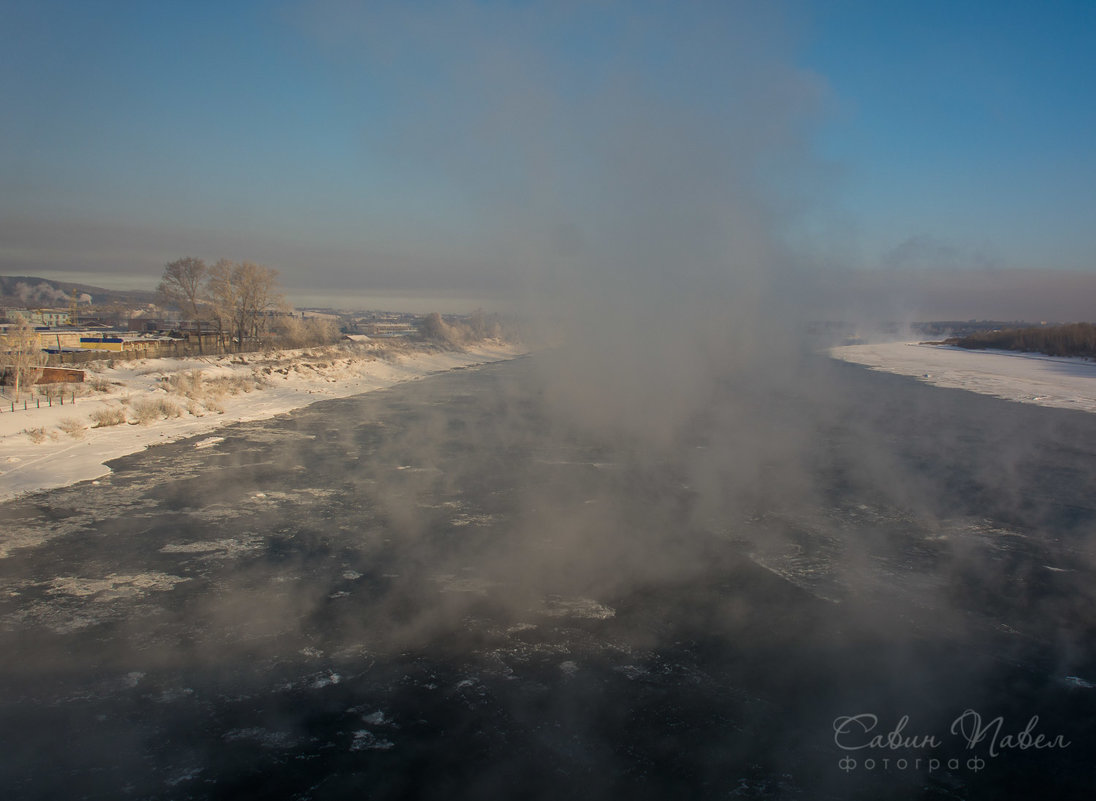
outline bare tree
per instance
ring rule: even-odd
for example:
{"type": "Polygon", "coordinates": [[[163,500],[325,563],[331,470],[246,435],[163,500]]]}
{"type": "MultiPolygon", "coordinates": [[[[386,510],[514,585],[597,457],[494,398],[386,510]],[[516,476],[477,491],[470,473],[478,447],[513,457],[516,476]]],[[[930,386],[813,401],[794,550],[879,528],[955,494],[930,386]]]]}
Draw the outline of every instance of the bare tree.
{"type": "Polygon", "coordinates": [[[283,300],[277,286],[277,270],[248,261],[237,263],[222,258],[211,268],[207,285],[209,296],[213,305],[214,316],[223,335],[227,331],[236,341],[238,350],[243,350],[247,338],[258,339],[266,322],[267,313],[282,304],[283,300]]]}
{"type": "Polygon", "coordinates": [[[308,345],[308,334],[303,320],[285,308],[286,314],[281,315],[275,322],[273,328],[281,347],[300,348],[308,345]]]}
{"type": "Polygon", "coordinates": [[[4,362],[13,375],[15,399],[18,400],[21,388],[32,384],[37,374],[38,368],[42,362],[42,354],[39,336],[27,319],[21,317],[9,329],[4,343],[3,354],[4,362]]]}
{"type": "Polygon", "coordinates": [[[158,287],[158,292],[163,300],[190,314],[197,324],[197,330],[199,353],[203,353],[202,336],[202,317],[205,298],[205,285],[209,269],[201,258],[187,257],[166,264],[161,282],[158,287]]]}
{"type": "Polygon", "coordinates": [[[209,271],[206,286],[207,295],[211,303],[211,312],[219,334],[222,349],[225,345],[226,336],[231,337],[234,328],[235,310],[238,304],[237,293],[233,279],[234,262],[222,258],[217,261],[209,271]]]}
{"type": "Polygon", "coordinates": [[[310,344],[319,345],[324,345],[329,344],[337,340],[340,335],[339,326],[334,320],[322,317],[313,317],[306,320],[305,324],[305,328],[310,344]]]}
{"type": "Polygon", "coordinates": [[[244,312],[245,332],[257,341],[264,329],[268,318],[268,313],[279,307],[283,302],[282,294],[278,291],[277,279],[278,273],[274,269],[245,260],[239,266],[236,282],[240,290],[241,304],[244,312]]]}

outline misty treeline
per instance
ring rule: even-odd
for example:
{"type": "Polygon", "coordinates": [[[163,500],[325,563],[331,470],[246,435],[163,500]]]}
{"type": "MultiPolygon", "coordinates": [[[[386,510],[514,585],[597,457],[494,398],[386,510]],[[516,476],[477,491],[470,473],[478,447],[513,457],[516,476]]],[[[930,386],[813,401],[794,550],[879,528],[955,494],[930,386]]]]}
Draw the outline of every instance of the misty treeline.
{"type": "Polygon", "coordinates": [[[990,348],[1015,351],[1041,353],[1052,356],[1070,356],[1096,358],[1096,323],[1072,323],[1063,325],[1016,328],[979,332],[962,337],[955,337],[945,340],[945,344],[971,349],[983,349],[990,348]]]}
{"type": "Polygon", "coordinates": [[[489,338],[504,339],[514,338],[514,333],[509,331],[497,314],[486,315],[482,310],[477,310],[465,318],[445,320],[440,313],[434,312],[426,315],[422,320],[421,330],[423,337],[429,340],[453,346],[468,344],[489,338]]]}
{"type": "Polygon", "coordinates": [[[300,347],[330,343],[338,336],[337,326],[330,319],[315,317],[301,319],[295,315],[282,294],[275,269],[249,261],[236,262],[222,258],[212,265],[199,258],[186,257],[166,264],[157,292],[165,303],[175,307],[190,317],[196,326],[199,351],[203,349],[203,330],[215,331],[223,348],[231,343],[238,350],[246,350],[248,345],[258,346],[266,336],[287,347],[300,347]]]}

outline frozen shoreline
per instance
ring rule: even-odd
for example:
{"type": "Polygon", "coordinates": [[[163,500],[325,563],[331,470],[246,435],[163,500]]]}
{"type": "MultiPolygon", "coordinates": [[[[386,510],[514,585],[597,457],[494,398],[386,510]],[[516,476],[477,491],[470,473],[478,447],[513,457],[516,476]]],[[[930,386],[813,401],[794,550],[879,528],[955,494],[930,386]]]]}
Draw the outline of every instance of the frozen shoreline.
{"type": "Polygon", "coordinates": [[[937,386],[967,390],[1016,402],[1096,413],[1096,363],[1076,358],[1051,357],[1039,354],[986,350],[969,350],[955,347],[907,342],[833,347],[828,352],[833,358],[862,365],[874,370],[915,377],[919,380],[937,386]]]}
{"type": "Polygon", "coordinates": [[[408,350],[402,352],[374,353],[342,349],[311,349],[202,358],[140,360],[88,373],[88,380],[108,389],[77,398],[75,405],[0,413],[0,502],[26,492],[59,487],[108,475],[105,462],[160,444],[215,431],[233,423],[269,418],[324,400],[360,394],[446,371],[514,358],[525,351],[517,346],[490,340],[461,350],[444,351],[408,350]],[[134,410],[142,404],[161,401],[178,410],[178,417],[160,417],[142,425],[133,422],[134,410]],[[183,386],[171,384],[172,377],[192,376],[200,370],[205,392],[183,394],[183,386]],[[91,415],[108,412],[129,417],[126,423],[95,427],[91,415]],[[222,389],[214,394],[207,388],[216,381],[222,389]]]}

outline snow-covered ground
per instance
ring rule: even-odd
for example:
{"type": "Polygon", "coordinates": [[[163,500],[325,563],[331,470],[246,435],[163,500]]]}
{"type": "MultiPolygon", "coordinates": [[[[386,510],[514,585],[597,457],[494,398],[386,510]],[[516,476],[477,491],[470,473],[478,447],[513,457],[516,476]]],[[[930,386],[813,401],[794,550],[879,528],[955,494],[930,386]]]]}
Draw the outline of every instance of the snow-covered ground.
{"type": "Polygon", "coordinates": [[[0,412],[0,501],[30,490],[57,487],[102,476],[110,471],[103,463],[153,445],[210,432],[229,423],[267,418],[322,400],[358,394],[448,370],[512,358],[524,351],[516,346],[490,340],[457,352],[390,347],[378,352],[339,348],[311,349],[200,358],[139,360],[87,373],[87,380],[74,402],[45,408],[0,412]]]}
{"type": "Polygon", "coordinates": [[[866,366],[874,370],[910,376],[937,386],[962,389],[1018,402],[1096,413],[1096,363],[1076,358],[1058,358],[1041,355],[989,350],[969,350],[947,346],[895,342],[891,343],[846,346],[830,348],[831,357],[866,366]]]}

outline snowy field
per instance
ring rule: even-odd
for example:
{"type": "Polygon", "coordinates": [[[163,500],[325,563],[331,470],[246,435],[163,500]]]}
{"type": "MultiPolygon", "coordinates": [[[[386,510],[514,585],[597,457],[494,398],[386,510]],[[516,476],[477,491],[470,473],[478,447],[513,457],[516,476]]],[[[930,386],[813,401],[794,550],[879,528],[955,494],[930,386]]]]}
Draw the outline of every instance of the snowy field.
{"type": "Polygon", "coordinates": [[[988,350],[968,350],[956,347],[897,342],[889,343],[832,347],[829,352],[832,357],[885,372],[915,377],[924,382],[943,387],[961,389],[1018,402],[1096,413],[1096,363],[1075,358],[1057,358],[1042,355],[988,350]]]}
{"type": "Polygon", "coordinates": [[[155,445],[210,432],[231,423],[272,417],[319,401],[364,393],[435,373],[511,358],[521,353],[520,348],[499,342],[484,342],[460,351],[409,350],[381,353],[332,348],[179,359],[144,359],[88,372],[86,382],[74,404],[0,412],[0,501],[28,491],[64,486],[108,474],[105,462],[155,445]]]}

